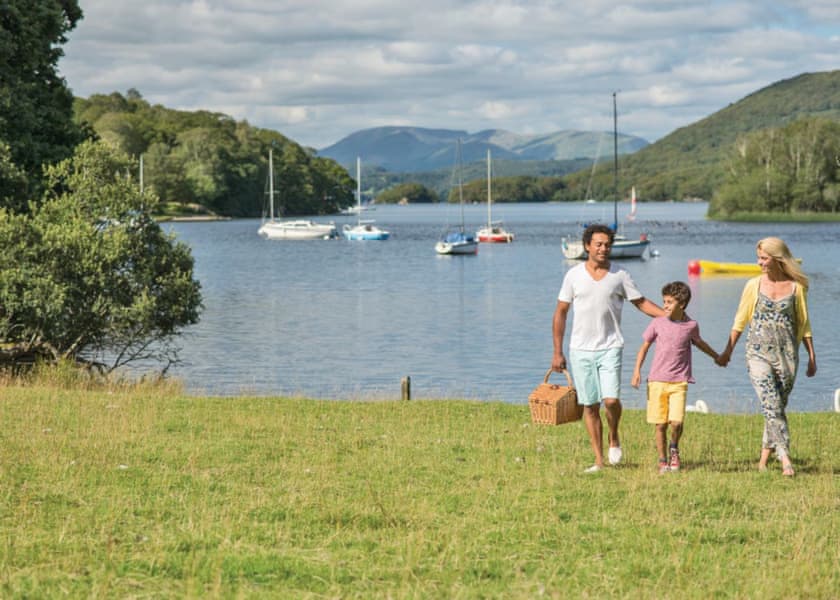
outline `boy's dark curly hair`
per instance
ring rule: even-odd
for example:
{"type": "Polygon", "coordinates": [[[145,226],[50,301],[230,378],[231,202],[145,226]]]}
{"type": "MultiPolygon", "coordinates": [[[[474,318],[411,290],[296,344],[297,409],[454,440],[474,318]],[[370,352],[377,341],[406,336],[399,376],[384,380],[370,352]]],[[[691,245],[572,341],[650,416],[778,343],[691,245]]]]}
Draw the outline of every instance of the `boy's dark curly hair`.
{"type": "Polygon", "coordinates": [[[672,297],[684,308],[687,306],[691,298],[691,292],[689,286],[685,283],[681,281],[674,281],[664,285],[661,292],[663,296],[667,295],[672,297]]]}

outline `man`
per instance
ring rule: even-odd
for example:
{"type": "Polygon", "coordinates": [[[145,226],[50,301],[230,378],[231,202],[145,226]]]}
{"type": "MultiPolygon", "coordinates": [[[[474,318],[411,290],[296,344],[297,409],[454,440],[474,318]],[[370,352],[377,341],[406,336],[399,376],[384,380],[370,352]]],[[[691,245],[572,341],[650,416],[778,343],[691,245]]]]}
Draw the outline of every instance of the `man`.
{"type": "Polygon", "coordinates": [[[559,372],[568,367],[563,351],[563,345],[569,308],[574,304],[574,316],[569,344],[569,367],[578,395],[578,402],[584,406],[584,420],[596,461],[586,472],[595,473],[604,467],[600,404],[603,400],[609,431],[609,463],[615,465],[621,461],[622,453],[618,432],[622,409],[619,397],[622,353],[624,341],[620,328],[623,301],[628,300],[644,313],[652,317],[665,315],[661,308],[643,296],[625,269],[611,265],[609,257],[615,234],[608,226],[595,224],[586,228],[583,235],[583,246],[587,253],[586,261],[570,269],[564,277],[553,319],[553,334],[554,352],[551,369],[559,372]]]}

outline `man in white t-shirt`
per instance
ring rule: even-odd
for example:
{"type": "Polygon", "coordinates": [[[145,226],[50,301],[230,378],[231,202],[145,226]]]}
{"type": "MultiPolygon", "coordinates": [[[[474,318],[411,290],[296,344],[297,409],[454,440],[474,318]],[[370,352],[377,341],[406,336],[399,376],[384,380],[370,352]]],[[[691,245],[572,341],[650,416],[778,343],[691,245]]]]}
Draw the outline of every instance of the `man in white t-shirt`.
{"type": "Polygon", "coordinates": [[[578,402],[584,406],[584,419],[596,462],[585,471],[593,474],[604,467],[600,405],[603,400],[609,432],[609,450],[608,457],[610,464],[618,464],[622,457],[618,428],[622,410],[620,399],[621,358],[624,341],[620,328],[622,307],[625,300],[629,301],[644,313],[652,317],[665,315],[660,307],[643,296],[625,269],[611,265],[609,258],[614,236],[614,231],[605,225],[590,225],[583,233],[583,246],[587,253],[586,261],[568,270],[563,280],[553,320],[554,355],[552,361],[552,369],[559,372],[567,368],[567,361],[562,349],[569,307],[574,306],[574,315],[569,343],[569,369],[578,394],[578,402]]]}

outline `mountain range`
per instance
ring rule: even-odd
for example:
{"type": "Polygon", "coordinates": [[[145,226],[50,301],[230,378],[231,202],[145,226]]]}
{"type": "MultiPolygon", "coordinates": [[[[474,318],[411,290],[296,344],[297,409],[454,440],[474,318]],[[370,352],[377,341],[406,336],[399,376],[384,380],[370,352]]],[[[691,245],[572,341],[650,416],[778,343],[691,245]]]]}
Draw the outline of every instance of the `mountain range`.
{"type": "MultiPolygon", "coordinates": [[[[451,168],[455,161],[456,141],[460,139],[463,164],[483,161],[489,148],[495,160],[528,161],[591,159],[612,153],[612,132],[593,132],[566,130],[546,134],[524,135],[494,128],[471,134],[465,131],[401,126],[387,126],[361,130],[353,133],[334,144],[318,151],[318,155],[330,158],[349,168],[360,155],[365,165],[376,166],[391,172],[412,173],[432,171],[443,168],[451,168]]],[[[647,141],[635,136],[618,134],[618,154],[632,153],[648,145],[647,141]]]]}

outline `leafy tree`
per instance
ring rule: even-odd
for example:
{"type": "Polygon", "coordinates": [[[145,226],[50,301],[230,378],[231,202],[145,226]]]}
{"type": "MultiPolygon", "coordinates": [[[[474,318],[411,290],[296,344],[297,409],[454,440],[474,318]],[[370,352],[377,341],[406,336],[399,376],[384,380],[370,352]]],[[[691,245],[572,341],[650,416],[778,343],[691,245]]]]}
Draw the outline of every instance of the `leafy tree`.
{"type": "Polygon", "coordinates": [[[395,186],[380,193],[376,198],[376,203],[385,204],[394,204],[404,201],[411,204],[422,203],[436,203],[440,201],[439,197],[436,192],[416,182],[406,182],[395,186]]]}
{"type": "Polygon", "coordinates": [[[26,178],[26,191],[14,193],[11,198],[7,195],[10,188],[19,189],[19,176],[12,174],[17,183],[10,184],[3,179],[8,176],[8,169],[0,170],[0,189],[5,191],[4,205],[14,210],[24,210],[28,205],[26,201],[39,189],[42,173],[42,165],[54,163],[71,155],[74,147],[84,136],[83,130],[73,122],[73,98],[64,81],[57,73],[57,63],[63,52],[60,47],[66,40],[66,35],[83,16],[76,0],[4,0],[0,5],[0,144],[8,144],[9,160],[26,178]]]}
{"type": "Polygon", "coordinates": [[[48,360],[71,359],[109,371],[133,361],[151,359],[165,362],[167,367],[178,359],[174,339],[180,328],[198,321],[201,304],[200,287],[193,277],[193,260],[188,248],[163,232],[152,216],[157,198],[139,192],[136,182],[125,176],[132,166],[128,158],[101,142],[86,142],[78,147],[73,157],[47,169],[47,192],[41,203],[33,203],[28,215],[0,209],[0,243],[5,250],[0,256],[0,338],[4,342],[0,356],[7,362],[18,362],[41,358],[48,360]]]}
{"type": "Polygon", "coordinates": [[[840,184],[840,165],[836,164],[840,152],[840,124],[824,119],[809,118],[796,121],[782,128],[763,129],[743,136],[731,147],[727,162],[727,178],[713,198],[709,208],[709,216],[723,218],[740,213],[761,212],[767,213],[818,212],[835,212],[839,209],[837,201],[840,184]]]}
{"type": "Polygon", "coordinates": [[[11,160],[11,153],[8,145],[0,142],[0,206],[6,206],[12,208],[19,207],[21,199],[24,198],[27,190],[27,179],[26,174],[11,160]]]}
{"type": "Polygon", "coordinates": [[[257,216],[263,208],[264,184],[267,177],[267,156],[269,147],[275,149],[275,174],[278,192],[277,199],[285,215],[333,213],[352,202],[352,182],[347,172],[331,159],[321,158],[278,133],[253,127],[221,113],[205,111],[178,111],[149,105],[137,90],[131,89],[125,94],[94,95],[87,99],[77,99],[75,105],[76,119],[81,123],[89,123],[99,137],[135,157],[144,156],[144,181],[165,203],[200,204],[219,214],[235,216],[257,216]]]}

